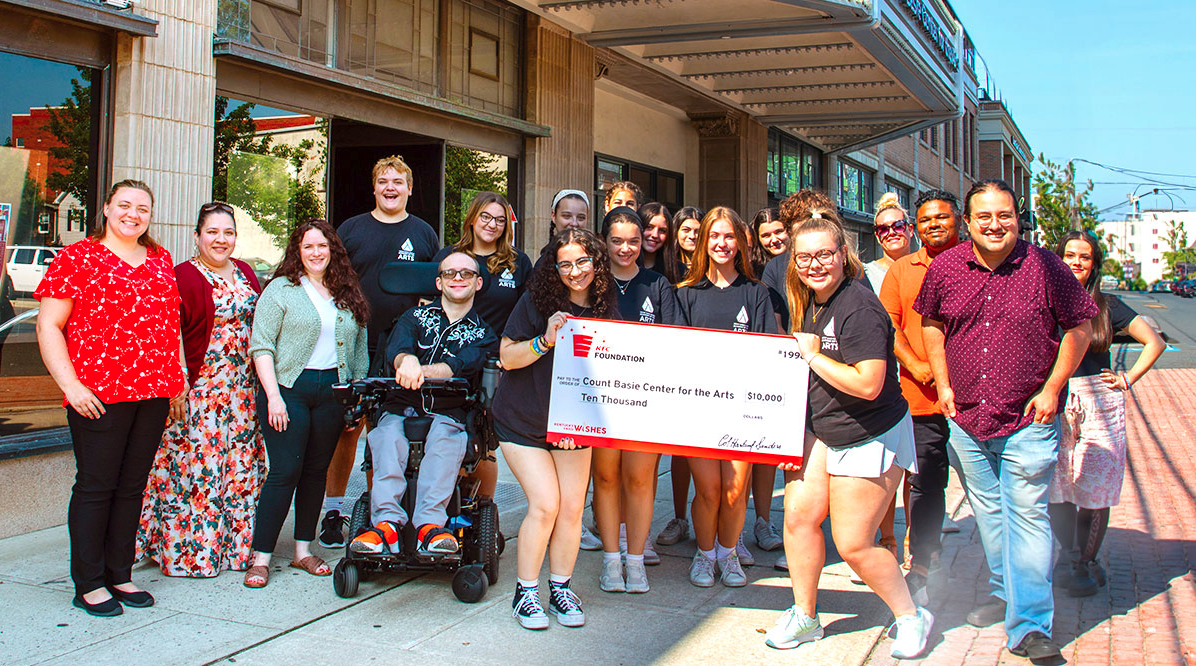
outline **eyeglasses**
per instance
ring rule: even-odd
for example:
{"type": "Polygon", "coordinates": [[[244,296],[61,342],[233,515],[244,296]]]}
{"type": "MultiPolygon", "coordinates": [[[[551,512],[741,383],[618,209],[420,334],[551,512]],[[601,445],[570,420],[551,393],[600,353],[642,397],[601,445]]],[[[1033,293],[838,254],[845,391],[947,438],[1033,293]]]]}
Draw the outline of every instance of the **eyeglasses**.
{"type": "Polygon", "coordinates": [[[214,201],[201,205],[200,214],[206,214],[218,211],[224,212],[230,215],[234,215],[234,210],[232,206],[226,203],[218,201],[214,201]]]}
{"type": "Polygon", "coordinates": [[[584,272],[592,269],[594,261],[593,257],[583,256],[572,262],[568,261],[564,261],[556,263],[556,268],[561,275],[568,275],[572,273],[574,268],[578,269],[579,271],[584,272]]]}
{"type": "Polygon", "coordinates": [[[478,272],[470,269],[446,269],[440,271],[439,275],[441,278],[446,280],[460,278],[468,280],[478,276],[478,272]]]}
{"type": "Polygon", "coordinates": [[[821,266],[827,266],[831,264],[839,252],[836,250],[832,250],[824,249],[812,254],[808,253],[795,253],[794,259],[797,266],[801,268],[808,268],[815,259],[821,266]]]}
{"type": "Polygon", "coordinates": [[[881,237],[893,233],[903,233],[908,225],[907,221],[903,219],[895,222],[889,225],[882,225],[878,224],[874,225],[874,232],[876,236],[881,237]]]}
{"type": "Polygon", "coordinates": [[[497,217],[490,214],[487,212],[483,211],[479,213],[479,219],[484,227],[493,224],[499,227],[503,227],[507,222],[507,218],[504,216],[497,217]]]}

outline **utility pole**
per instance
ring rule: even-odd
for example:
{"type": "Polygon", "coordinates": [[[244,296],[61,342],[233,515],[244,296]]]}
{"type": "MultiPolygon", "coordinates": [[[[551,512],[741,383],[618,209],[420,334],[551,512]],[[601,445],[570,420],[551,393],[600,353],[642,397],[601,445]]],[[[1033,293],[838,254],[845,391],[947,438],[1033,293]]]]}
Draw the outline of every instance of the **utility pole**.
{"type": "Polygon", "coordinates": [[[1071,219],[1071,230],[1081,230],[1081,226],[1079,213],[1076,198],[1075,181],[1075,166],[1073,161],[1069,161],[1067,167],[1068,175],[1069,212],[1071,219]]]}

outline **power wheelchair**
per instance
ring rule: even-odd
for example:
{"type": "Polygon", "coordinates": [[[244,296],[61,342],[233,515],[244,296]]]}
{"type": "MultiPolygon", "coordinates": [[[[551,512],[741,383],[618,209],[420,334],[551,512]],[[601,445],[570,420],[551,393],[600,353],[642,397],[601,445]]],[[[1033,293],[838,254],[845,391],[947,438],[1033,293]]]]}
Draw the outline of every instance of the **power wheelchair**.
{"type": "MultiPolygon", "coordinates": [[[[352,539],[372,527],[370,493],[369,489],[355,502],[348,527],[344,555],[335,567],[332,575],[335,594],[346,599],[356,596],[360,581],[381,573],[428,572],[452,573],[452,592],[463,603],[477,603],[499,576],[499,558],[506,543],[499,529],[498,509],[491,497],[479,493],[479,482],[468,477],[483,460],[491,458],[498,445],[488,411],[499,376],[497,356],[490,356],[476,386],[463,378],[427,379],[418,392],[420,404],[459,405],[466,416],[467,448],[456,486],[449,503],[447,527],[461,546],[455,553],[427,553],[418,551],[416,529],[409,519],[399,532],[398,553],[370,554],[351,551],[352,539]]],[[[391,393],[405,391],[391,375],[370,377],[332,386],[335,396],[345,408],[345,423],[354,424],[364,417],[373,428],[382,414],[382,407],[391,393]]],[[[402,427],[411,447],[406,470],[407,488],[400,502],[408,516],[414,516],[418,476],[424,448],[433,420],[423,409],[423,415],[406,417],[402,427]]],[[[431,294],[427,288],[428,277],[434,279],[436,264],[392,264],[384,269],[381,281],[383,289],[391,293],[431,294]]],[[[371,456],[368,443],[362,469],[371,470],[371,456]]],[[[380,375],[384,369],[375,367],[373,374],[380,375]]]]}

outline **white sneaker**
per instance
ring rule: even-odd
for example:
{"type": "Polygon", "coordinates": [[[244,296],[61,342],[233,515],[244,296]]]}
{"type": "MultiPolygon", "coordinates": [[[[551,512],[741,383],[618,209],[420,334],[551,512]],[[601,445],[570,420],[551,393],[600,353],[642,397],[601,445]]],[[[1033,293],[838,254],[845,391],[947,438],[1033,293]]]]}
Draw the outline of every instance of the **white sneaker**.
{"type": "Polygon", "coordinates": [[[729,587],[741,587],[746,586],[747,582],[746,574],[744,572],[739,558],[734,550],[724,559],[718,561],[718,566],[721,573],[721,581],[724,586],[729,587]]]}
{"type": "Polygon", "coordinates": [[[774,564],[774,569],[779,571],[783,571],[788,572],[789,570],[785,554],[781,554],[774,564]]]}
{"type": "Polygon", "coordinates": [[[517,583],[515,596],[512,604],[514,616],[525,629],[540,630],[547,629],[549,625],[549,620],[538,597],[538,587],[524,588],[517,583]]]}
{"type": "Polygon", "coordinates": [[[568,582],[560,584],[550,582],[550,599],[549,610],[563,627],[580,627],[585,625],[585,616],[580,604],[580,599],[570,588],[568,582]]]}
{"type": "Polygon", "coordinates": [[[672,518],[656,539],[657,545],[673,545],[678,543],[688,537],[689,527],[688,521],[682,519],[672,518]]]}
{"type": "Polygon", "coordinates": [[[582,550],[595,551],[602,549],[602,543],[600,538],[596,535],[583,523],[580,542],[580,547],[582,550]]]}
{"type": "Polygon", "coordinates": [[[771,551],[775,550],[783,545],[783,538],[774,525],[770,522],[758,516],[754,526],[754,535],[757,545],[762,549],[766,551],[771,551]]]}
{"type": "Polygon", "coordinates": [[[818,640],[823,637],[824,632],[817,617],[811,618],[799,606],[795,605],[784,611],[773,627],[765,633],[765,643],[770,647],[778,649],[789,649],[794,648],[803,643],[818,640]]]}
{"type": "Polygon", "coordinates": [[[644,561],[645,565],[653,566],[661,564],[661,559],[658,553],[654,549],[650,538],[645,543],[643,551],[644,561]]]}
{"type": "Polygon", "coordinates": [[[743,566],[754,566],[755,562],[754,557],[744,543],[742,534],[740,534],[735,549],[739,562],[743,566]]]}
{"type": "Polygon", "coordinates": [[[640,562],[628,560],[626,564],[626,592],[631,593],[645,593],[650,590],[644,564],[647,562],[640,562]]]}
{"type": "Polygon", "coordinates": [[[599,579],[599,586],[602,591],[614,593],[619,592],[625,592],[626,588],[623,573],[623,565],[618,559],[608,560],[604,558],[602,569],[599,579]]]}
{"type": "Polygon", "coordinates": [[[714,576],[715,562],[713,559],[706,556],[699,550],[695,554],[689,573],[690,582],[696,586],[705,588],[714,586],[715,581],[714,576]]]}
{"type": "Polygon", "coordinates": [[[934,619],[931,613],[925,608],[917,607],[915,614],[901,616],[895,620],[896,634],[890,652],[891,656],[898,659],[914,659],[923,653],[933,626],[934,619]]]}

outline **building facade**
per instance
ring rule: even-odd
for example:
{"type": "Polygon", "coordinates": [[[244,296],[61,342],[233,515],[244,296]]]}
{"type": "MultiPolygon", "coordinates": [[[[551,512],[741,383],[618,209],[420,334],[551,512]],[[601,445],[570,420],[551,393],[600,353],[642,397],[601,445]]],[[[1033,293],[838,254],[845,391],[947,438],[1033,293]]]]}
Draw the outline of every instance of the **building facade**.
{"type": "Polygon", "coordinates": [[[1174,248],[1192,247],[1196,240],[1192,233],[1196,228],[1196,211],[1182,210],[1144,210],[1125,219],[1102,221],[1098,227],[1100,235],[1106,242],[1110,257],[1121,264],[1126,276],[1132,279],[1140,277],[1149,285],[1160,280],[1169,268],[1164,254],[1174,248]]]}
{"type": "MultiPolygon", "coordinates": [[[[455,151],[477,151],[504,168],[505,188],[519,215],[518,241],[533,253],[548,235],[550,201],[561,187],[601,192],[615,180],[631,180],[669,207],[728,205],[747,217],[804,187],[824,188],[840,203],[862,254],[871,259],[870,214],[879,195],[892,188],[908,203],[924,188],[963,192],[975,178],[993,175],[982,148],[989,137],[1024,158],[1030,151],[1003,105],[997,110],[1002,131],[987,131],[988,107],[978,91],[975,48],[946,0],[739,0],[731,13],[723,0],[245,0],[144,0],[132,4],[94,0],[0,0],[0,73],[14,104],[0,118],[44,107],[68,110],[52,132],[63,157],[10,141],[0,149],[0,218],[8,245],[44,245],[69,239],[38,234],[38,220],[55,200],[74,210],[71,231],[95,218],[107,186],[123,177],[145,179],[157,192],[153,234],[181,260],[190,254],[193,219],[199,206],[220,192],[263,229],[286,229],[297,210],[318,210],[335,223],[371,208],[370,169],[376,158],[400,153],[415,171],[410,210],[444,232],[447,200],[458,196],[446,167],[455,151]],[[251,147],[233,131],[243,103],[306,119],[302,127],[254,128],[271,134],[271,145],[251,147]],[[315,200],[263,209],[277,192],[301,192],[315,200]],[[46,187],[52,157],[67,176],[46,187]]],[[[24,353],[5,353],[0,386],[0,443],[62,432],[58,393],[38,363],[28,322],[9,325],[5,346],[25,345],[24,353]]],[[[7,290],[9,321],[37,304],[7,290]]],[[[1028,178],[1028,161],[1001,161],[1001,174],[1028,178]]]]}

